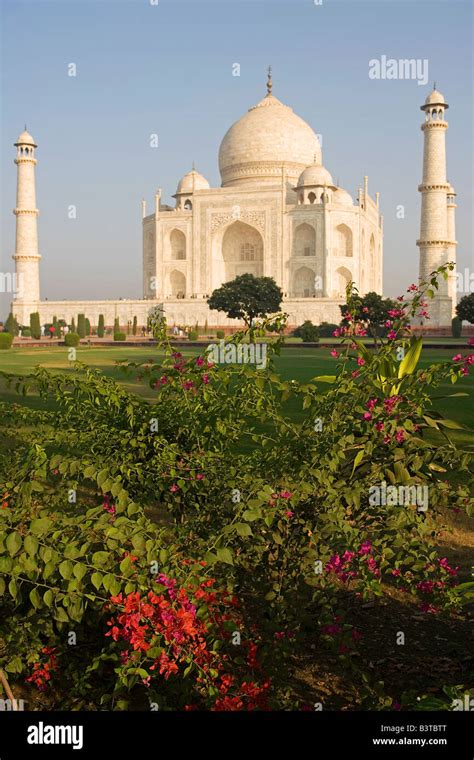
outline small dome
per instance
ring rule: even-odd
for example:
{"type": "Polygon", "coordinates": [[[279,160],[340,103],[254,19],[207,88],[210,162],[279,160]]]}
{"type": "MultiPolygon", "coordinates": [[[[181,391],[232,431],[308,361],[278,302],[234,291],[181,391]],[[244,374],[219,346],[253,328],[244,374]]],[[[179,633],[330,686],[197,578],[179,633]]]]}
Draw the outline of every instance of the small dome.
{"type": "Polygon", "coordinates": [[[342,188],[337,188],[333,194],[332,198],[333,202],[338,205],[351,206],[353,205],[353,200],[351,196],[347,191],[342,188]]]}
{"type": "Polygon", "coordinates": [[[442,93],[435,89],[428,95],[425,101],[425,105],[441,105],[446,103],[445,99],[442,93]]]}
{"type": "Polygon", "coordinates": [[[326,186],[324,185],[333,186],[333,180],[331,175],[321,164],[312,164],[303,171],[298,180],[297,187],[310,186],[326,186]]]}
{"type": "Polygon", "coordinates": [[[24,130],[19,136],[15,145],[30,145],[34,147],[37,147],[36,143],[31,135],[28,131],[24,130]]]}
{"type": "Polygon", "coordinates": [[[210,187],[209,183],[205,177],[195,170],[193,169],[184,176],[180,181],[177,188],[176,195],[183,194],[190,194],[197,190],[209,189],[210,187]]]}
{"type": "Polygon", "coordinates": [[[449,182],[449,187],[447,191],[447,195],[456,195],[456,193],[452,185],[449,182]]]}

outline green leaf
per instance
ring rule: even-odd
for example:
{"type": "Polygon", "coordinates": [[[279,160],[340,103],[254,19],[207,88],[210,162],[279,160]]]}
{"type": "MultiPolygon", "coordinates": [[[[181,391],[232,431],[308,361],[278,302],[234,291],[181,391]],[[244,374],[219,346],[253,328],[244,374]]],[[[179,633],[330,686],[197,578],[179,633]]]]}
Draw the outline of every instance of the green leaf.
{"type": "Polygon", "coordinates": [[[101,567],[108,561],[109,557],[109,553],[105,551],[96,551],[92,556],[92,565],[101,567]]]}
{"type": "Polygon", "coordinates": [[[52,590],[48,589],[44,594],[43,596],[43,600],[47,607],[51,607],[53,602],[54,595],[52,590]]]}
{"type": "Polygon", "coordinates": [[[59,568],[58,568],[61,575],[65,580],[69,580],[72,576],[73,572],[73,563],[69,560],[65,560],[59,564],[59,568]]]}
{"type": "Polygon", "coordinates": [[[37,540],[33,535],[29,535],[25,537],[24,543],[24,547],[27,552],[30,556],[34,556],[36,554],[39,545],[37,540]]]}
{"type": "Polygon", "coordinates": [[[336,382],[336,375],[320,375],[322,376],[317,376],[312,378],[312,381],[317,382],[331,383],[331,384],[336,382]]]}
{"type": "Polygon", "coordinates": [[[22,545],[22,538],[18,532],[14,532],[9,534],[5,542],[6,548],[12,558],[18,552],[22,545]]]}
{"type": "Polygon", "coordinates": [[[233,558],[232,553],[229,548],[225,547],[226,548],[221,548],[217,549],[217,556],[218,560],[227,564],[233,565],[233,558]]]}
{"type": "Polygon", "coordinates": [[[80,581],[87,574],[88,570],[87,566],[85,564],[81,563],[76,563],[74,566],[73,573],[76,579],[80,581]]]}
{"type": "Polygon", "coordinates": [[[58,607],[55,612],[54,617],[57,621],[62,622],[69,622],[69,617],[66,611],[63,607],[58,607]]]}
{"type": "Polygon", "coordinates": [[[30,525],[29,532],[37,536],[43,535],[45,533],[50,529],[54,522],[49,518],[39,518],[33,520],[30,525]]]}
{"type": "Polygon", "coordinates": [[[262,514],[261,510],[257,508],[258,509],[245,510],[243,514],[243,519],[247,521],[254,521],[261,518],[262,514]]]}
{"type": "Polygon", "coordinates": [[[18,596],[18,587],[15,579],[12,578],[9,583],[8,585],[8,589],[10,594],[14,600],[16,600],[18,596]]]}
{"type": "Polygon", "coordinates": [[[252,529],[245,523],[238,523],[234,526],[237,532],[240,536],[247,536],[252,535],[252,529]]]}
{"type": "Polygon", "coordinates": [[[357,454],[354,460],[354,462],[352,470],[352,475],[359,464],[360,464],[364,457],[365,452],[362,448],[357,454]]]}
{"type": "Polygon", "coordinates": [[[37,588],[33,588],[30,592],[29,594],[29,598],[32,604],[35,608],[36,609],[40,607],[41,605],[41,598],[38,592],[37,588]]]}
{"type": "Polygon", "coordinates": [[[400,363],[398,371],[398,378],[401,378],[408,374],[412,374],[417,366],[420,356],[422,348],[422,338],[420,337],[414,339],[404,358],[400,363]]]}
{"type": "Polygon", "coordinates": [[[102,574],[98,572],[94,572],[91,576],[91,581],[93,585],[97,590],[101,587],[103,578],[102,574]]]}

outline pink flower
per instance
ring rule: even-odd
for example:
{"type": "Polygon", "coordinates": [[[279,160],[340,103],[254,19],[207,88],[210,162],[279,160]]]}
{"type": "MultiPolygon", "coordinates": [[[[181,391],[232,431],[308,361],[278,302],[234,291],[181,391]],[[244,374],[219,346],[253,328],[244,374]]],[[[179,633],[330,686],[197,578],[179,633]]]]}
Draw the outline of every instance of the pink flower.
{"type": "Polygon", "coordinates": [[[196,480],[203,480],[205,476],[203,475],[205,474],[199,473],[197,474],[196,475],[196,480]]]}
{"type": "Polygon", "coordinates": [[[286,510],[285,512],[285,516],[290,519],[294,516],[294,512],[290,511],[291,510],[286,510]]]}
{"type": "Polygon", "coordinates": [[[369,308],[365,306],[362,308],[362,312],[364,313],[368,313],[369,312],[369,308]]]}
{"type": "Polygon", "coordinates": [[[174,484],[169,488],[170,492],[174,493],[179,490],[179,487],[175,484],[174,484]]]}
{"type": "Polygon", "coordinates": [[[189,390],[193,388],[194,386],[194,382],[190,380],[183,382],[183,387],[185,390],[189,390]]]}
{"type": "Polygon", "coordinates": [[[196,365],[199,366],[203,366],[205,362],[203,358],[202,357],[198,357],[196,360],[196,365]]]}
{"type": "Polygon", "coordinates": [[[401,571],[399,569],[395,568],[396,569],[393,569],[391,574],[396,577],[401,575],[401,571]]]}
{"type": "Polygon", "coordinates": [[[209,375],[207,374],[203,374],[202,379],[203,384],[208,384],[209,382],[209,375]]]}
{"type": "Polygon", "coordinates": [[[393,322],[390,320],[386,320],[384,324],[384,326],[388,328],[392,327],[393,322]]]}
{"type": "Polygon", "coordinates": [[[330,355],[334,357],[335,358],[339,357],[338,356],[338,353],[336,349],[332,349],[334,350],[331,350],[330,355]]]}
{"type": "Polygon", "coordinates": [[[366,407],[371,411],[373,410],[376,405],[378,400],[375,398],[373,399],[371,399],[367,402],[366,407]]]}
{"type": "Polygon", "coordinates": [[[384,423],[381,421],[379,421],[375,423],[375,429],[378,431],[382,431],[384,428],[384,423]]]}
{"type": "Polygon", "coordinates": [[[421,603],[420,609],[421,611],[429,614],[435,614],[438,612],[438,608],[432,605],[427,603],[423,603],[422,605],[421,603]]]}
{"type": "Polygon", "coordinates": [[[368,411],[363,414],[363,419],[367,421],[371,419],[372,419],[372,414],[368,411]]]}
{"type": "Polygon", "coordinates": [[[359,555],[367,555],[371,552],[372,546],[371,542],[367,540],[365,540],[361,545],[358,552],[359,555]]]}
{"type": "Polygon", "coordinates": [[[356,556],[355,552],[354,552],[347,550],[346,550],[343,555],[343,557],[342,557],[345,562],[350,562],[356,556]]]}
{"type": "Polygon", "coordinates": [[[395,436],[398,443],[402,443],[405,439],[405,431],[401,429],[398,429],[395,436]]]}
{"type": "Polygon", "coordinates": [[[391,329],[387,335],[388,340],[395,340],[397,336],[396,330],[391,329]]]}
{"type": "Polygon", "coordinates": [[[470,337],[472,338],[469,338],[468,342],[468,346],[474,346],[474,337],[470,337]]]}
{"type": "Polygon", "coordinates": [[[291,499],[292,495],[288,490],[287,490],[280,492],[279,495],[282,498],[287,499],[291,499]]]}
{"type": "Polygon", "coordinates": [[[357,362],[358,365],[361,366],[365,365],[365,361],[362,357],[358,357],[357,362]]]}
{"type": "Polygon", "coordinates": [[[412,284],[408,287],[407,292],[413,292],[418,290],[418,286],[416,284],[412,284]]]}
{"type": "Polygon", "coordinates": [[[360,372],[359,370],[353,370],[351,374],[352,377],[355,378],[359,376],[360,372]]]}
{"type": "Polygon", "coordinates": [[[452,361],[455,362],[461,361],[462,359],[462,355],[459,353],[452,357],[452,361]]]}

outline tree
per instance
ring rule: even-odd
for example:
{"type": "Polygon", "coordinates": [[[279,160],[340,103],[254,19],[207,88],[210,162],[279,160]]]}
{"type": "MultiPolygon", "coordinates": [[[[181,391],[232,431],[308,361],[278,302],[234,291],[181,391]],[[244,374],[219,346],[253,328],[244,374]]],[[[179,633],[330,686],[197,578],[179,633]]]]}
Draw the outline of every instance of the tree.
{"type": "Polygon", "coordinates": [[[98,323],[97,334],[100,338],[104,337],[105,329],[104,316],[103,314],[99,314],[98,323]]]}
{"type": "Polygon", "coordinates": [[[75,333],[76,332],[76,328],[75,321],[74,317],[72,317],[71,324],[71,332],[75,333]]]}
{"type": "Polygon", "coordinates": [[[9,333],[14,336],[19,335],[20,327],[16,319],[11,312],[10,312],[6,321],[4,325],[4,331],[9,333]]]}
{"type": "Polygon", "coordinates": [[[41,332],[40,317],[39,312],[35,312],[30,314],[30,324],[31,336],[36,339],[41,339],[41,332]]]}
{"type": "Polygon", "coordinates": [[[135,336],[137,333],[137,316],[134,316],[133,321],[132,334],[135,336]]]}
{"type": "Polygon", "coordinates": [[[299,337],[303,340],[301,341],[310,343],[319,341],[319,328],[315,325],[309,320],[306,320],[302,325],[296,328],[293,332],[293,337],[299,337]]]}
{"type": "Polygon", "coordinates": [[[83,313],[79,314],[78,313],[77,332],[79,334],[80,338],[85,338],[86,334],[86,327],[85,316],[83,313]]]}
{"type": "MultiPolygon", "coordinates": [[[[353,318],[364,323],[368,332],[374,339],[374,344],[377,345],[378,338],[381,334],[381,329],[390,318],[389,311],[398,307],[391,299],[385,298],[374,292],[369,292],[364,296],[356,299],[353,304],[351,313],[353,318]]],[[[341,313],[344,317],[348,312],[348,306],[345,304],[340,306],[341,313]]],[[[343,325],[347,324],[347,320],[343,320],[343,325]]]]}
{"type": "Polygon", "coordinates": [[[461,298],[456,308],[456,312],[459,318],[472,324],[474,324],[474,293],[470,293],[461,298]]]}
{"type": "Polygon", "coordinates": [[[85,328],[86,336],[90,336],[91,334],[91,324],[89,319],[87,317],[85,320],[85,328]]]}
{"type": "Polygon", "coordinates": [[[114,320],[114,325],[113,334],[118,333],[120,332],[120,328],[119,319],[117,316],[114,320]]]}
{"type": "Polygon", "coordinates": [[[228,318],[242,319],[247,327],[251,326],[253,320],[258,317],[264,317],[279,311],[283,293],[272,277],[256,277],[249,273],[238,276],[233,280],[224,284],[213,292],[207,303],[211,309],[225,312],[228,318]]]}
{"type": "Polygon", "coordinates": [[[52,325],[54,329],[51,337],[59,337],[60,333],[58,320],[56,315],[53,316],[53,321],[52,325]]]}
{"type": "Polygon", "coordinates": [[[461,319],[457,316],[452,319],[451,327],[452,331],[452,336],[455,338],[460,338],[462,333],[462,323],[461,319]]]}

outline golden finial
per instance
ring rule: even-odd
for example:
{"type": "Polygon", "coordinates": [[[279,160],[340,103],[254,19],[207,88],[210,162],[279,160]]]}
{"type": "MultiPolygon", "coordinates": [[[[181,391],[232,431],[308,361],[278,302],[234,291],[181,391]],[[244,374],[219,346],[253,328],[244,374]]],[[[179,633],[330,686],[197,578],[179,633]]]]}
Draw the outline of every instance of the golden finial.
{"type": "Polygon", "coordinates": [[[268,67],[267,82],[267,94],[270,95],[272,94],[272,89],[273,85],[272,78],[272,70],[271,66],[268,67]]]}

